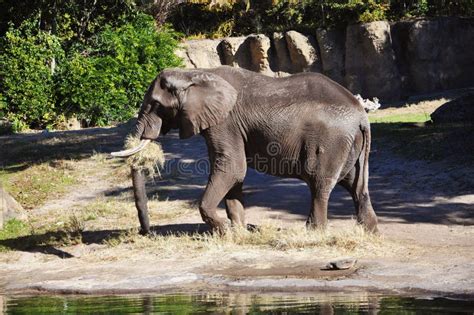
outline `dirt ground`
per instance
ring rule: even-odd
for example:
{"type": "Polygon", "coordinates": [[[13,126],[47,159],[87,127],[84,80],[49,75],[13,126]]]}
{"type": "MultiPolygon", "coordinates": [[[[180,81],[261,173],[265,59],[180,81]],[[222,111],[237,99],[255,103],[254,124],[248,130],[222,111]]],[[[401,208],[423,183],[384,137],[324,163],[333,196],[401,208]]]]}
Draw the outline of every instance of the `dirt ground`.
{"type": "MultiPolygon", "coordinates": [[[[60,150],[80,171],[80,181],[60,197],[27,211],[30,217],[59,225],[63,215],[85,208],[100,214],[84,221],[81,241],[56,246],[37,243],[33,246],[23,246],[18,243],[31,241],[32,236],[1,241],[9,250],[0,253],[0,288],[6,293],[42,292],[81,293],[112,293],[174,291],[237,290],[263,291],[382,291],[399,293],[474,297],[474,168],[472,163],[457,163],[455,157],[432,161],[414,159],[394,152],[391,144],[375,133],[370,162],[370,190],[381,233],[376,245],[372,247],[370,237],[357,243],[358,248],[283,248],[218,244],[198,249],[179,245],[180,238],[193,243],[193,235],[207,231],[194,204],[202,193],[208,177],[200,166],[207,153],[202,137],[180,140],[175,132],[159,139],[168,160],[162,178],[148,182],[152,222],[156,239],[150,240],[136,235],[137,220],[131,197],[130,182],[119,162],[108,160],[105,153],[120,148],[129,125],[115,128],[40,134],[26,134],[0,138],[3,147],[13,151],[19,146],[34,143],[46,151],[60,150]],[[329,271],[321,270],[329,261],[343,256],[357,259],[356,266],[348,271],[329,271]],[[109,208],[100,212],[94,209],[105,204],[109,208]],[[76,146],[63,146],[76,141],[76,146]]],[[[246,212],[249,223],[254,225],[271,224],[279,226],[284,234],[286,229],[302,229],[309,210],[309,192],[305,184],[297,180],[276,178],[249,170],[244,185],[246,212]]],[[[354,227],[354,209],[348,193],[338,187],[331,196],[329,210],[329,231],[351,231],[354,227]]],[[[377,118],[393,113],[393,108],[377,112],[377,118]]],[[[402,114],[414,112],[412,107],[394,110],[402,114]]],[[[422,112],[437,108],[424,104],[422,112]]],[[[55,160],[56,156],[46,154],[43,158],[55,160]]]]}

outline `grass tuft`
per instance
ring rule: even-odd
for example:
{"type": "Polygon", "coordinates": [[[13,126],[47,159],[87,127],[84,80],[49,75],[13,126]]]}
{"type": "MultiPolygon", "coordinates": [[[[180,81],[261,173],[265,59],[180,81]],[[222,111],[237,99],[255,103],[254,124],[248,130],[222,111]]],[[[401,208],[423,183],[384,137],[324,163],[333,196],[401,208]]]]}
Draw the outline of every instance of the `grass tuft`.
{"type": "Polygon", "coordinates": [[[197,256],[207,252],[231,253],[250,250],[285,252],[290,251],[317,251],[318,254],[363,256],[367,254],[372,255],[383,255],[394,252],[394,244],[388,243],[381,236],[368,233],[360,226],[354,223],[352,227],[343,230],[339,229],[323,231],[319,230],[308,230],[298,225],[287,228],[282,228],[274,224],[263,224],[253,231],[238,227],[231,228],[223,235],[208,233],[187,233],[163,235],[159,234],[146,237],[141,236],[132,230],[127,231],[108,239],[105,243],[110,246],[115,247],[122,245],[130,249],[152,248],[158,255],[166,257],[175,257],[180,255],[197,256]]]}
{"type": "MultiPolygon", "coordinates": [[[[153,177],[157,175],[160,176],[159,170],[164,164],[165,160],[163,151],[160,145],[155,142],[151,142],[141,151],[131,156],[127,160],[127,164],[136,169],[140,169],[146,172],[148,176],[153,177]]],[[[125,149],[130,149],[135,147],[139,145],[140,139],[136,137],[132,136],[128,136],[125,142],[125,149]]]]}

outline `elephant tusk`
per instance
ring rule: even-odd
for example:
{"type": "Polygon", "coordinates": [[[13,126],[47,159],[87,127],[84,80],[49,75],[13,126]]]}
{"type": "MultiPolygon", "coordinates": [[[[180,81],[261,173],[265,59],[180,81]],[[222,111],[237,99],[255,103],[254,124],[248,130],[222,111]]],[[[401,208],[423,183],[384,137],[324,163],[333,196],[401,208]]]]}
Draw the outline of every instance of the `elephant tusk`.
{"type": "Polygon", "coordinates": [[[149,144],[151,140],[147,139],[144,139],[139,142],[141,143],[135,147],[130,149],[111,153],[111,156],[116,157],[128,157],[142,150],[149,144]]]}

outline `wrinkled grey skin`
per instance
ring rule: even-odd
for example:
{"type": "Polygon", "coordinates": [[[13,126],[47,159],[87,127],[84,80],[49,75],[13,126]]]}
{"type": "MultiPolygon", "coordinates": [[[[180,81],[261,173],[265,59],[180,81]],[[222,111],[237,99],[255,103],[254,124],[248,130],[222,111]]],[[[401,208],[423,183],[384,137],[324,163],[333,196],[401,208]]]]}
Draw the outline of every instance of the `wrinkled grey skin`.
{"type": "MultiPolygon", "coordinates": [[[[220,67],[213,69],[189,70],[172,69],[161,72],[149,87],[139,114],[136,133],[143,139],[157,139],[160,133],[165,134],[171,129],[178,128],[182,140],[199,133],[206,139],[211,167],[208,183],[201,200],[199,208],[202,218],[213,230],[224,231],[224,220],[217,215],[216,210],[220,200],[225,199],[227,214],[233,225],[246,225],[242,192],[242,184],[248,167],[277,176],[297,178],[306,182],[310,188],[312,201],[307,222],[307,227],[325,227],[327,223],[327,210],[329,195],[337,183],[349,190],[353,199],[358,221],[370,231],[377,232],[377,219],[371,204],[368,187],[368,162],[370,147],[370,128],[367,116],[363,108],[351,93],[343,87],[322,75],[313,73],[303,73],[284,78],[272,78],[242,69],[220,67]]],[[[138,211],[146,210],[146,199],[142,177],[141,182],[134,180],[138,211]]],[[[149,226],[147,222],[141,229],[147,233],[149,226]]]]}

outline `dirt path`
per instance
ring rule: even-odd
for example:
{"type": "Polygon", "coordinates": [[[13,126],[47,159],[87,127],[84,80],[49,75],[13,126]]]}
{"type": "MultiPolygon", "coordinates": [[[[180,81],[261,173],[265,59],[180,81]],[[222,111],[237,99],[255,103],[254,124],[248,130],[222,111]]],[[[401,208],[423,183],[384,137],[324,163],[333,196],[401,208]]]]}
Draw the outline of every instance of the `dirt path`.
{"type": "MultiPolygon", "coordinates": [[[[383,142],[375,141],[371,158],[371,193],[383,236],[381,245],[371,252],[369,247],[348,254],[358,260],[356,268],[346,273],[326,273],[319,270],[330,260],[345,252],[317,248],[278,250],[266,247],[239,247],[231,248],[218,244],[200,251],[189,251],[187,247],[171,244],[164,246],[159,242],[168,234],[178,233],[177,238],[185,239],[183,232],[206,230],[196,209],[183,215],[164,217],[153,222],[158,237],[151,242],[145,238],[136,237],[117,244],[109,242],[110,235],[126,233],[126,229],[137,225],[128,180],[114,177],[114,167],[107,163],[97,166],[93,159],[80,160],[78,166],[87,169],[94,165],[96,173],[84,176],[83,181],[60,199],[50,201],[36,211],[36,215],[43,213],[54,213],[55,209],[68,209],[93,203],[98,198],[105,198],[111,207],[110,213],[99,220],[87,222],[82,243],[47,249],[15,250],[0,254],[0,285],[6,292],[51,291],[70,293],[86,293],[197,290],[301,291],[324,290],[380,290],[394,292],[435,294],[474,297],[474,182],[474,169],[447,161],[431,162],[412,160],[395,155],[383,142]],[[113,221],[125,200],[130,215],[119,221],[113,221]]],[[[265,222],[279,225],[283,228],[303,228],[309,208],[309,191],[301,181],[271,177],[249,170],[244,184],[246,208],[249,223],[259,225],[265,222]]],[[[158,208],[179,201],[194,202],[200,197],[208,176],[197,167],[207,155],[204,141],[200,137],[179,141],[177,134],[170,134],[160,140],[167,155],[167,164],[161,180],[149,184],[150,195],[156,198],[157,209],[152,208],[152,215],[167,210],[158,208]]],[[[330,231],[351,229],[354,212],[349,194],[337,188],[330,199],[330,231]]],[[[111,146],[118,147],[116,140],[111,146]]]]}

